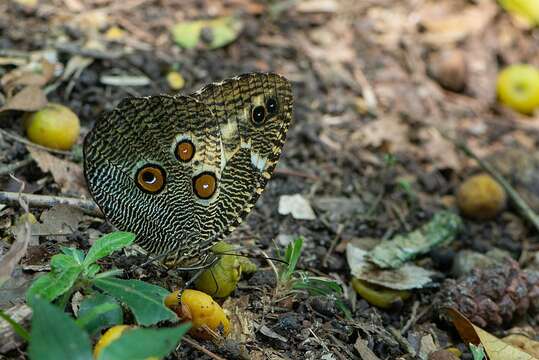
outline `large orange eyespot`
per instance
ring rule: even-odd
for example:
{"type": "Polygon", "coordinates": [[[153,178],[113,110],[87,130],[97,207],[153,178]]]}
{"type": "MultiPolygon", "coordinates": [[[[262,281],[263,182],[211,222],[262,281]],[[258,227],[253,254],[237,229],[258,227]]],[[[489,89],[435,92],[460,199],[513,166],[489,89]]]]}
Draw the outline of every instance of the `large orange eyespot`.
{"type": "Polygon", "coordinates": [[[193,191],[199,198],[203,199],[207,199],[211,197],[215,192],[217,188],[217,180],[214,174],[210,172],[205,172],[200,174],[193,178],[193,191]]]}
{"type": "Polygon", "coordinates": [[[158,165],[152,164],[148,164],[138,170],[135,181],[137,186],[143,191],[148,193],[155,194],[159,192],[164,188],[166,177],[164,170],[158,165]]]}
{"type": "Polygon", "coordinates": [[[191,160],[193,157],[195,153],[195,147],[193,143],[189,140],[186,139],[179,142],[178,143],[176,147],[175,154],[177,159],[183,162],[187,162],[191,160]]]}

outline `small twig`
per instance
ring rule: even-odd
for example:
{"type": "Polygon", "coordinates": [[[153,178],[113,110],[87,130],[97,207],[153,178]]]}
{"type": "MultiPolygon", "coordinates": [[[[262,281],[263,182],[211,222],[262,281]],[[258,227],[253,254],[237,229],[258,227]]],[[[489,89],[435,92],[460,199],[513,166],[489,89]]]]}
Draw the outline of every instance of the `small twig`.
{"type": "Polygon", "coordinates": [[[7,174],[13,173],[18,169],[27,165],[31,163],[34,160],[30,157],[26,157],[25,159],[18,161],[14,163],[4,165],[0,167],[0,176],[5,175],[9,175],[7,174]]]}
{"type": "Polygon", "coordinates": [[[395,340],[401,345],[404,350],[408,352],[412,357],[416,357],[416,352],[413,347],[408,340],[404,337],[402,335],[399,331],[393,327],[390,326],[389,329],[390,333],[393,335],[395,340]]]}
{"type": "Polygon", "coordinates": [[[314,181],[318,181],[320,179],[318,176],[302,172],[292,170],[283,168],[279,168],[274,171],[275,175],[276,174],[287,176],[291,176],[298,177],[306,178],[314,181]]]}
{"type": "Polygon", "coordinates": [[[462,142],[451,137],[438,129],[438,130],[443,137],[450,141],[467,156],[475,160],[479,165],[482,168],[492,176],[504,189],[515,205],[524,217],[539,231],[539,217],[529,206],[525,201],[505,178],[489,163],[481,159],[469,148],[462,142]]]}
{"type": "Polygon", "coordinates": [[[41,150],[47,151],[53,153],[69,156],[73,155],[70,152],[48,148],[32,142],[18,135],[12,133],[3,129],[0,129],[0,133],[5,136],[14,140],[25,144],[29,146],[37,148],[41,150]]]}
{"type": "Polygon", "coordinates": [[[406,324],[401,328],[400,333],[404,335],[406,334],[409,329],[417,320],[417,311],[419,307],[420,303],[417,301],[415,301],[412,308],[412,312],[406,324]]]}
{"type": "Polygon", "coordinates": [[[211,358],[217,360],[227,360],[223,358],[214,353],[207,349],[202,346],[195,341],[187,337],[183,337],[182,340],[197,350],[205,354],[211,358]]]}
{"type": "Polygon", "coordinates": [[[21,194],[14,192],[6,192],[0,191],[0,203],[4,203],[10,205],[15,205],[19,204],[19,197],[23,199],[32,207],[42,207],[49,208],[58,205],[64,205],[73,206],[79,208],[89,215],[103,217],[103,215],[96,203],[90,200],[57,196],[40,195],[30,194],[21,194]]]}
{"type": "Polygon", "coordinates": [[[333,239],[329,249],[325,255],[323,259],[322,264],[325,268],[327,265],[327,261],[328,261],[336,246],[338,241],[341,237],[342,232],[344,228],[344,224],[338,224],[336,234],[333,239]]]}

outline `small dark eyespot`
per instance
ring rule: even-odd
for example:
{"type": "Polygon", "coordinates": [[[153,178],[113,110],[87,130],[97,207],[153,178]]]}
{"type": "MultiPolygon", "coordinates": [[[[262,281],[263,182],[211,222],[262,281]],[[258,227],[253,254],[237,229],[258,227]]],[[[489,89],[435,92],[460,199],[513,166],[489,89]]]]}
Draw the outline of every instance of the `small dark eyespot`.
{"type": "Polygon", "coordinates": [[[266,108],[269,114],[273,115],[277,113],[278,111],[278,106],[277,101],[273,98],[269,98],[266,102],[266,108]]]}
{"type": "Polygon", "coordinates": [[[255,124],[260,124],[264,121],[266,113],[264,106],[256,106],[252,111],[252,119],[255,124]]]}

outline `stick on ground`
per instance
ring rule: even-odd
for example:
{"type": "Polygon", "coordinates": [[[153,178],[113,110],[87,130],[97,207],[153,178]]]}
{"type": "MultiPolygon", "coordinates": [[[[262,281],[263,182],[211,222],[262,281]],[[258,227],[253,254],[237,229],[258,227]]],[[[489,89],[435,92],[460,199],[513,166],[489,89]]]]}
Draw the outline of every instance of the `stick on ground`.
{"type": "Polygon", "coordinates": [[[6,192],[0,191],[0,203],[11,205],[19,205],[19,197],[25,200],[30,207],[42,207],[49,208],[58,205],[67,205],[77,207],[87,214],[100,217],[104,217],[96,203],[91,200],[77,198],[73,198],[57,196],[40,195],[19,193],[15,192],[6,192]]]}

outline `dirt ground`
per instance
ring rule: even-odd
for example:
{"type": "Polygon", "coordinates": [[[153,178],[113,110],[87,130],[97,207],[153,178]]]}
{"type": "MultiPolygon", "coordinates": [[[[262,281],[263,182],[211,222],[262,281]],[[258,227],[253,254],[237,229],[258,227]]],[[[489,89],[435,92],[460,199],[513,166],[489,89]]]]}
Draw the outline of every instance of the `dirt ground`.
{"type": "MultiPolygon", "coordinates": [[[[89,198],[82,174],[81,142],[98,116],[126,97],[178,92],[189,94],[206,84],[243,73],[256,71],[280,73],[294,84],[294,117],[277,170],[246,222],[229,237],[230,242],[242,244],[259,266],[259,271],[243,281],[224,305],[252,323],[253,329],[218,346],[209,341],[199,343],[199,349],[183,342],[175,355],[187,359],[229,358],[276,359],[427,359],[429,351],[455,346],[463,353],[460,359],[472,359],[472,354],[451,323],[441,318],[435,304],[442,291],[460,286],[447,280],[470,275],[454,264],[464,251],[484,254],[497,248],[518,264],[520,270],[538,271],[539,232],[512,202],[492,220],[478,221],[463,217],[465,225],[454,241],[417,258],[414,264],[438,272],[430,284],[410,291],[412,297],[385,310],[372,305],[353,290],[346,244],[368,240],[376,242],[417,229],[443,209],[458,213],[454,192],[466,177],[481,171],[481,167],[444,135],[464,143],[478,158],[490,160],[535,212],[539,210],[539,117],[521,115],[500,104],[496,98],[496,74],[508,64],[525,63],[539,66],[539,30],[517,20],[492,0],[392,0],[372,1],[332,0],[285,1],[139,0],[52,0],[24,1],[4,0],[0,2],[0,77],[19,66],[46,58],[54,67],[52,76],[38,86],[49,101],[67,105],[81,118],[81,136],[70,153],[50,153],[27,146],[21,121],[24,111],[0,112],[0,190],[18,192],[23,180],[25,193],[89,198]],[[282,299],[274,297],[275,277],[262,252],[276,257],[290,238],[304,237],[304,247],[298,268],[337,280],[344,288],[343,300],[353,315],[348,319],[336,306],[333,298],[300,294],[282,299]],[[169,27],[188,20],[219,18],[231,15],[242,29],[231,43],[211,50],[208,46],[215,34],[203,34],[198,46],[187,50],[175,43],[169,27]],[[303,220],[278,213],[280,196],[300,194],[315,208],[315,220],[303,220]],[[166,75],[176,70],[186,82],[179,91],[172,90],[166,75]]],[[[98,216],[86,216],[66,235],[43,234],[28,250],[0,298],[2,309],[21,303],[27,285],[62,244],[87,249],[95,239],[113,228],[98,216]]],[[[539,304],[537,295],[526,310],[495,325],[488,320],[482,326],[498,337],[525,332],[531,339],[538,340],[539,323],[532,303],[539,304]]],[[[23,210],[14,204],[0,208],[0,245],[5,252],[13,241],[10,230],[23,210]]],[[[138,272],[133,276],[171,288],[180,287],[179,274],[154,267],[138,272]]],[[[109,264],[124,268],[145,258],[120,255],[109,264]]],[[[26,349],[22,346],[1,356],[24,358],[26,349]]],[[[31,212],[41,221],[43,209],[31,206],[31,212]]],[[[5,91],[0,98],[0,105],[10,100],[5,91]]],[[[34,104],[23,103],[20,110],[31,109],[34,104]]]]}

